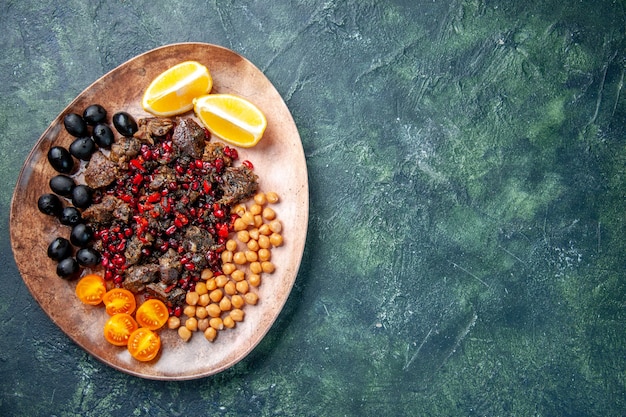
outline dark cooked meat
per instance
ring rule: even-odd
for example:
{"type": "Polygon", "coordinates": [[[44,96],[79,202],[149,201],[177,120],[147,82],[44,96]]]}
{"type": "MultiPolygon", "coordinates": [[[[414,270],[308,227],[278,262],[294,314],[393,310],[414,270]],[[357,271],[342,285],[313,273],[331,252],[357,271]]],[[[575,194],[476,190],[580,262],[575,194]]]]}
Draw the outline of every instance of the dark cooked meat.
{"type": "Polygon", "coordinates": [[[136,265],[128,268],[125,273],[125,278],[123,282],[123,287],[134,293],[138,293],[146,289],[146,285],[153,282],[157,279],[159,267],[155,264],[144,264],[142,265],[136,265]]]}
{"type": "Polygon", "coordinates": [[[211,234],[206,230],[200,228],[196,226],[189,226],[185,233],[185,238],[183,242],[183,247],[188,251],[193,253],[200,252],[207,252],[215,242],[211,234]]]}
{"type": "Polygon", "coordinates": [[[164,283],[151,283],[145,286],[148,294],[163,301],[168,307],[172,307],[181,305],[184,303],[186,295],[186,291],[178,287],[169,288],[164,283]]]}
{"type": "Polygon", "coordinates": [[[100,224],[106,223],[116,219],[124,222],[128,222],[128,218],[130,211],[128,204],[113,196],[109,195],[105,195],[100,203],[94,204],[83,211],[82,215],[83,219],[93,223],[100,224]]]}
{"type": "Polygon", "coordinates": [[[235,167],[227,167],[223,173],[221,187],[223,191],[223,196],[219,202],[223,204],[230,205],[236,204],[245,200],[254,195],[258,189],[258,176],[251,171],[247,166],[243,165],[235,167]]]}
{"type": "Polygon", "coordinates": [[[141,239],[140,239],[134,234],[127,242],[124,254],[126,261],[129,265],[133,265],[137,264],[140,260],[142,255],[142,251],[144,244],[141,239]]]}
{"type": "Polygon", "coordinates": [[[148,186],[152,190],[158,190],[166,187],[172,182],[176,181],[176,175],[175,171],[168,166],[164,165],[159,168],[159,172],[154,174],[148,186]]]}
{"type": "Polygon", "coordinates": [[[126,169],[130,160],[139,154],[141,147],[141,143],[138,139],[130,137],[121,137],[115,140],[117,141],[111,146],[110,160],[116,163],[121,169],[126,169]]]}
{"type": "Polygon", "coordinates": [[[174,123],[171,119],[151,117],[153,118],[143,118],[138,120],[138,131],[133,136],[143,142],[153,144],[155,138],[162,137],[166,135],[174,127],[174,123]]]}
{"type": "Polygon", "coordinates": [[[159,265],[160,281],[165,284],[168,285],[174,284],[178,280],[182,266],[179,254],[174,250],[170,248],[166,253],[159,258],[159,265]]]}
{"type": "Polygon", "coordinates": [[[202,160],[210,162],[215,161],[217,158],[221,158],[224,162],[224,166],[230,166],[232,163],[232,158],[226,155],[224,151],[225,144],[221,142],[217,141],[207,142],[205,146],[203,155],[202,160]]]}
{"type": "Polygon", "coordinates": [[[107,186],[116,180],[118,173],[118,168],[116,163],[112,161],[99,150],[92,155],[84,173],[85,183],[90,187],[94,189],[107,186]]]}
{"type": "Polygon", "coordinates": [[[205,144],[206,139],[207,141],[206,131],[192,119],[188,118],[182,118],[177,120],[177,124],[172,135],[172,142],[182,153],[190,156],[196,159],[202,158],[205,144]]]}

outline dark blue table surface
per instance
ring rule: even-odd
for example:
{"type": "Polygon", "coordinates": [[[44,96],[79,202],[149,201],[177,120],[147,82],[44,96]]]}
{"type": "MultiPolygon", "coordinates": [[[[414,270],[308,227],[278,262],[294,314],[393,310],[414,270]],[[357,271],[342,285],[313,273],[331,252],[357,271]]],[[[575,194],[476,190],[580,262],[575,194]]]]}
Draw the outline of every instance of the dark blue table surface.
{"type": "Polygon", "coordinates": [[[464,0],[268,1],[59,1],[2,1],[1,5],[0,108],[0,259],[0,415],[7,416],[466,416],[470,415],[619,416],[626,410],[626,206],[626,93],[623,89],[626,66],[626,6],[624,0],[536,1],[464,0]],[[217,43],[247,57],[274,83],[292,113],[301,135],[309,172],[310,210],[307,244],[295,287],[280,317],[262,343],[243,361],[216,376],[185,382],[148,381],[118,372],[83,351],[52,323],[27,290],[12,257],[8,226],[10,202],[19,170],[38,137],[69,102],[97,78],[136,55],[165,44],[189,41],[217,43]]]}

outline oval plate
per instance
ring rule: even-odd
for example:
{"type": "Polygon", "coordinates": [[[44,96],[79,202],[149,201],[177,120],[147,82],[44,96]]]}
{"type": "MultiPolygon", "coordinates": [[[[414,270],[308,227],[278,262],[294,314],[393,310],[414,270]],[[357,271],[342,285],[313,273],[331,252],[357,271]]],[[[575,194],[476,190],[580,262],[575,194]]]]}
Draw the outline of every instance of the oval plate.
{"type": "Polygon", "coordinates": [[[10,220],[11,243],[17,265],[27,287],[49,317],[75,342],[103,362],[121,371],[144,378],[164,380],[180,380],[204,377],[224,370],[241,360],[261,341],[279,314],[288,297],[296,278],[304,249],[308,220],[308,181],[306,163],[300,138],[291,114],[277,91],[263,73],[245,58],[223,47],[201,43],[185,43],[165,46],[137,56],[98,79],[67,106],[37,141],[21,171],[11,203],[10,220]],[[233,93],[248,99],[263,111],[268,121],[266,132],[258,145],[251,149],[238,148],[241,161],[248,159],[253,163],[263,191],[276,191],[282,199],[274,207],[283,225],[284,245],[272,251],[272,260],[276,266],[276,272],[265,276],[259,290],[258,305],[245,307],[246,318],[233,329],[221,332],[213,343],[207,342],[199,331],[188,343],[182,342],[175,331],[164,329],[160,331],[163,344],[160,356],[150,363],[142,363],[131,358],[126,349],[110,345],[103,339],[103,327],[107,317],[103,308],[84,305],[75,296],[75,282],[68,282],[56,277],[55,262],[46,257],[47,245],[57,236],[69,237],[70,229],[37,210],[37,199],[43,193],[50,192],[48,180],[56,174],[47,161],[47,151],[54,145],[69,146],[72,140],[63,127],[62,117],[69,112],[81,113],[90,104],[99,103],[108,110],[109,124],[111,113],[124,110],[138,118],[150,115],[141,108],[142,93],[154,78],[169,67],[186,60],[195,60],[207,66],[214,80],[213,93],[233,93]]]}

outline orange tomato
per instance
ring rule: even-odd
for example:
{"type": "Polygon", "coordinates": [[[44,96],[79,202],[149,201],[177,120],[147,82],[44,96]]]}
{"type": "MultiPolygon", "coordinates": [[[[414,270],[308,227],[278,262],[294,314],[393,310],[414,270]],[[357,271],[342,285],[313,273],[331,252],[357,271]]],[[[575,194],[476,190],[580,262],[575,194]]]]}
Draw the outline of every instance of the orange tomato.
{"type": "Polygon", "coordinates": [[[131,314],[135,311],[136,305],[136,300],[134,294],[128,290],[121,288],[113,288],[106,293],[103,298],[103,301],[106,307],[106,312],[111,316],[122,313],[131,314]]]}
{"type": "Polygon", "coordinates": [[[137,322],[129,314],[121,313],[112,316],[105,324],[104,329],[104,335],[106,340],[110,343],[117,346],[126,346],[132,333],[138,328],[137,322]]]}
{"type": "Polygon", "coordinates": [[[149,361],[155,358],[159,352],[161,345],[161,341],[159,335],[153,331],[144,327],[140,327],[131,334],[128,341],[127,348],[132,357],[140,361],[149,361]]]}
{"type": "Polygon", "coordinates": [[[138,307],[135,317],[140,326],[152,330],[160,329],[167,321],[169,317],[169,313],[165,304],[161,301],[157,299],[148,299],[138,307]]]}
{"type": "Polygon", "coordinates": [[[98,305],[101,303],[106,292],[106,286],[103,278],[95,274],[89,274],[80,279],[77,284],[75,291],[77,296],[83,304],[94,305],[98,305]]]}

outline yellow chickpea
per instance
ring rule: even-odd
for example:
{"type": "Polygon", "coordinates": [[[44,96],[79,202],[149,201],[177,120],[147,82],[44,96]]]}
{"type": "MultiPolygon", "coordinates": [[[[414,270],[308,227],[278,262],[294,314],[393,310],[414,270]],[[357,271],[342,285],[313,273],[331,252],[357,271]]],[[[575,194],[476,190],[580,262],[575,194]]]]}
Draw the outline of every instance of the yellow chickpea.
{"type": "Polygon", "coordinates": [[[244,280],[236,283],[236,289],[239,294],[246,294],[249,290],[249,284],[248,282],[244,280]]]}
{"type": "Polygon", "coordinates": [[[271,244],[270,239],[267,235],[260,235],[258,241],[258,246],[261,248],[266,249],[270,248],[271,244]]]}
{"type": "Polygon", "coordinates": [[[226,250],[221,253],[221,257],[222,263],[228,263],[232,262],[233,256],[233,252],[230,250],[226,250]]]}
{"type": "Polygon", "coordinates": [[[244,298],[247,304],[254,305],[256,305],[258,301],[258,296],[256,293],[252,292],[249,292],[244,295],[244,298]]]}
{"type": "Polygon", "coordinates": [[[196,318],[194,317],[189,317],[185,322],[185,327],[191,331],[192,332],[194,332],[198,330],[198,323],[196,318]]]}
{"type": "Polygon", "coordinates": [[[209,320],[208,318],[205,318],[198,320],[198,330],[202,332],[204,332],[209,326],[209,320]]]}
{"type": "MultiPolygon", "coordinates": [[[[246,211],[240,218],[245,225],[253,225],[254,223],[254,214],[248,211],[246,211]]],[[[242,230],[244,229],[239,229],[242,230]]]]}
{"type": "Polygon", "coordinates": [[[238,204],[232,209],[234,213],[240,216],[241,216],[245,213],[246,209],[245,205],[243,203],[239,203],[241,204],[238,204]]]}
{"type": "Polygon", "coordinates": [[[258,261],[259,259],[262,263],[265,261],[269,261],[271,257],[271,253],[269,249],[259,249],[258,254],[258,261]]]}
{"type": "Polygon", "coordinates": [[[210,300],[217,303],[218,302],[223,298],[223,293],[222,289],[215,289],[217,290],[213,290],[209,295],[210,300]]]}
{"type": "Polygon", "coordinates": [[[224,317],[223,322],[224,327],[227,328],[234,328],[236,324],[235,322],[229,314],[228,316],[224,317]]]}
{"type": "Polygon", "coordinates": [[[245,252],[245,255],[247,262],[254,262],[258,260],[258,255],[256,251],[252,250],[249,250],[245,252]]]}
{"type": "Polygon", "coordinates": [[[268,224],[263,224],[259,227],[259,231],[260,235],[263,235],[268,236],[272,233],[270,229],[268,224]]]}
{"type": "Polygon", "coordinates": [[[220,301],[219,306],[221,312],[222,312],[231,310],[232,306],[231,300],[227,297],[225,297],[220,301]]]}
{"type": "Polygon", "coordinates": [[[273,263],[269,261],[263,261],[265,262],[261,262],[261,265],[263,272],[272,274],[275,270],[275,267],[273,263]]]}
{"type": "Polygon", "coordinates": [[[224,292],[229,295],[235,295],[237,292],[236,286],[235,282],[231,281],[229,281],[224,287],[224,292]]]}
{"type": "Polygon", "coordinates": [[[210,302],[210,298],[208,293],[206,293],[201,295],[198,302],[198,306],[206,307],[210,302]]]}
{"type": "Polygon", "coordinates": [[[235,281],[241,281],[245,279],[245,272],[241,270],[236,270],[231,274],[231,278],[235,281]]]}
{"type": "Polygon", "coordinates": [[[222,330],[224,326],[223,325],[223,321],[221,318],[217,317],[213,318],[212,317],[209,321],[209,326],[215,329],[216,330],[222,330]]]}
{"type": "Polygon", "coordinates": [[[209,292],[216,289],[217,287],[217,283],[215,278],[211,278],[206,281],[207,292],[208,290],[209,292]]]}
{"type": "Polygon", "coordinates": [[[250,271],[255,274],[259,274],[263,272],[263,270],[260,262],[251,262],[249,268],[250,266],[250,271]]]}
{"type": "Polygon", "coordinates": [[[185,307],[183,311],[183,314],[189,317],[193,317],[195,316],[196,306],[189,305],[185,307]]]}
{"type": "Polygon", "coordinates": [[[205,269],[201,272],[201,279],[206,281],[207,280],[213,277],[213,273],[209,268],[205,269]]]}
{"type": "Polygon", "coordinates": [[[236,322],[240,322],[243,321],[245,314],[243,310],[236,308],[237,309],[233,309],[230,313],[230,317],[236,322]]]}
{"type": "Polygon", "coordinates": [[[233,226],[234,230],[237,231],[245,230],[247,228],[248,224],[242,217],[235,219],[233,226]]]}
{"type": "Polygon", "coordinates": [[[251,286],[256,287],[260,286],[261,282],[261,275],[259,274],[251,273],[248,278],[248,282],[251,286]]]}
{"type": "Polygon", "coordinates": [[[276,214],[274,210],[273,209],[269,207],[265,207],[263,210],[262,215],[264,219],[269,220],[273,220],[276,218],[276,214]]]}
{"type": "Polygon", "coordinates": [[[251,251],[256,251],[259,249],[259,245],[257,240],[255,239],[250,239],[247,243],[247,248],[251,251]]]}
{"type": "MultiPolygon", "coordinates": [[[[221,311],[222,311],[218,303],[211,303],[206,307],[206,311],[209,317],[218,317],[221,315],[221,311]]],[[[227,298],[222,298],[222,300],[223,300],[227,298]]]]}
{"type": "Polygon", "coordinates": [[[169,329],[176,329],[180,327],[181,322],[179,317],[174,316],[170,316],[167,323],[169,329]]]}
{"type": "Polygon", "coordinates": [[[225,244],[227,250],[233,252],[235,251],[237,247],[237,243],[235,240],[231,239],[230,239],[226,242],[226,246],[225,244]]]}
{"type": "Polygon", "coordinates": [[[225,275],[229,275],[233,273],[232,272],[236,270],[236,265],[233,263],[229,263],[223,263],[222,266],[222,271],[225,275]]]}
{"type": "Polygon", "coordinates": [[[262,192],[258,192],[253,198],[255,203],[262,206],[263,204],[264,206],[267,202],[267,200],[266,195],[262,192]]]}
{"type": "Polygon", "coordinates": [[[263,225],[263,219],[261,215],[259,214],[258,214],[254,216],[254,226],[258,228],[259,227],[262,225],[263,225]]]}
{"type": "Polygon", "coordinates": [[[268,203],[273,204],[277,203],[279,201],[279,197],[277,193],[272,191],[266,193],[266,198],[268,203]]]}
{"type": "Polygon", "coordinates": [[[279,220],[275,219],[276,220],[273,220],[268,224],[271,231],[275,233],[280,233],[282,230],[282,224],[279,220]]]}
{"type": "Polygon", "coordinates": [[[212,342],[216,339],[217,335],[217,331],[212,327],[208,327],[204,332],[204,335],[206,339],[210,342],[212,342]]]}
{"type": "Polygon", "coordinates": [[[207,317],[208,315],[208,313],[206,307],[198,306],[196,308],[196,318],[199,319],[203,319],[207,317]]]}
{"type": "Polygon", "coordinates": [[[252,205],[249,210],[250,213],[255,216],[261,214],[263,209],[263,208],[260,204],[256,204],[256,203],[252,205]]]}
{"type": "Polygon", "coordinates": [[[251,239],[258,240],[260,234],[258,230],[258,228],[254,228],[248,231],[251,239]]]}
{"type": "Polygon", "coordinates": [[[244,252],[236,252],[233,256],[233,262],[238,265],[242,265],[246,263],[247,261],[244,252]]]}
{"type": "Polygon", "coordinates": [[[248,231],[246,230],[242,230],[236,233],[238,234],[236,235],[237,239],[238,240],[243,243],[247,243],[250,239],[250,236],[248,231]]]}
{"type": "Polygon", "coordinates": [[[199,297],[203,295],[208,293],[207,287],[205,282],[201,281],[197,283],[195,287],[195,291],[198,295],[199,297]]]}
{"type": "Polygon", "coordinates": [[[231,304],[233,308],[241,308],[245,305],[245,301],[243,297],[241,295],[237,294],[231,297],[231,304]]]}
{"type": "Polygon", "coordinates": [[[188,342],[190,339],[192,335],[192,332],[185,326],[180,326],[178,329],[178,334],[181,339],[185,342],[188,342]]]}
{"type": "Polygon", "coordinates": [[[218,288],[222,288],[229,280],[229,279],[227,276],[223,275],[218,275],[220,276],[216,277],[216,283],[218,288]]]}
{"type": "Polygon", "coordinates": [[[281,246],[283,243],[283,237],[279,233],[275,232],[270,235],[269,239],[272,246],[277,247],[281,246]]]}
{"type": "Polygon", "coordinates": [[[195,306],[198,302],[199,298],[199,294],[195,291],[190,291],[186,293],[185,301],[186,303],[191,306],[195,306]]]}

